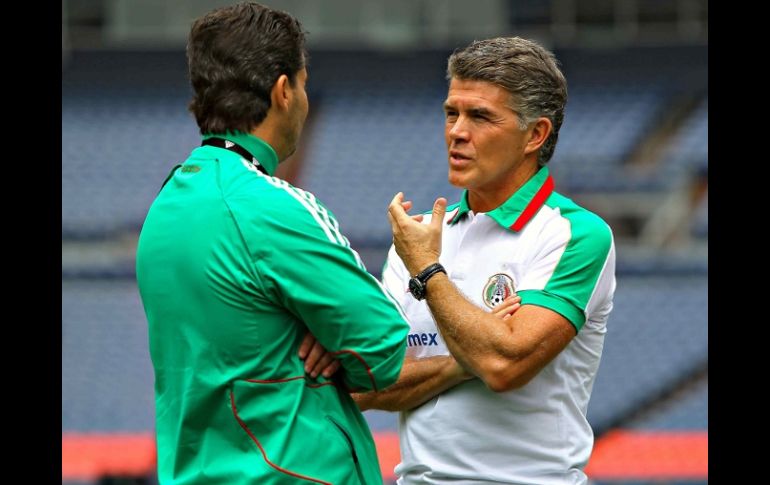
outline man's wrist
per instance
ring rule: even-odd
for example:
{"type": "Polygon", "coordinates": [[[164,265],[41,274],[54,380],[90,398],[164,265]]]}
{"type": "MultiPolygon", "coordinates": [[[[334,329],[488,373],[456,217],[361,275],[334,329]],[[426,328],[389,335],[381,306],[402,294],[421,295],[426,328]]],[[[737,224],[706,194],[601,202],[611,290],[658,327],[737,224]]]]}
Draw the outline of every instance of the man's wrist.
{"type": "Polygon", "coordinates": [[[411,276],[415,276],[420,274],[429,267],[435,264],[439,263],[438,259],[434,259],[432,260],[427,260],[427,262],[422,262],[412,266],[415,271],[411,271],[410,274],[411,276]]]}
{"type": "Polygon", "coordinates": [[[409,292],[418,300],[423,300],[426,295],[428,282],[437,274],[440,272],[446,273],[445,268],[439,263],[437,262],[429,265],[421,271],[410,278],[408,286],[409,292]]]}

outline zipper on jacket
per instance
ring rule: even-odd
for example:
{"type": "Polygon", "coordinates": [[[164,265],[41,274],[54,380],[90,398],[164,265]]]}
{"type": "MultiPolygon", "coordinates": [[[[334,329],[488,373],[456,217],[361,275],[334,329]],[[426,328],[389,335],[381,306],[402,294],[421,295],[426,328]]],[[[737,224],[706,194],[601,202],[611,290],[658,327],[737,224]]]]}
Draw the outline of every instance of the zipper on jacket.
{"type": "Polygon", "coordinates": [[[330,416],[326,416],[326,419],[330,421],[341,433],[347,442],[351,453],[358,477],[360,483],[365,485],[363,474],[360,468],[360,464],[352,440],[346,430],[340,425],[332,418],[330,416]]]}
{"type": "Polygon", "coordinates": [[[348,434],[335,420],[328,416],[325,416],[342,434],[345,439],[348,443],[354,463],[358,464],[358,458],[354,448],[352,440],[348,434]]]}

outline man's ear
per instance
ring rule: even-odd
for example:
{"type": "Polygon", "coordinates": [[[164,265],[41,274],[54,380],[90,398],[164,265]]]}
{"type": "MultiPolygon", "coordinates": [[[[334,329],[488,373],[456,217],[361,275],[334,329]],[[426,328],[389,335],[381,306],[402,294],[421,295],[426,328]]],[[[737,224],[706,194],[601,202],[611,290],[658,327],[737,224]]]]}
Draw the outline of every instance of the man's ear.
{"type": "Polygon", "coordinates": [[[291,98],[291,93],[289,80],[287,74],[281,74],[274,84],[271,93],[271,97],[272,105],[282,110],[288,110],[291,98]]]}
{"type": "Polygon", "coordinates": [[[530,129],[530,134],[529,139],[525,148],[525,155],[536,151],[543,145],[550,135],[553,127],[551,121],[547,118],[540,116],[530,129]]]}

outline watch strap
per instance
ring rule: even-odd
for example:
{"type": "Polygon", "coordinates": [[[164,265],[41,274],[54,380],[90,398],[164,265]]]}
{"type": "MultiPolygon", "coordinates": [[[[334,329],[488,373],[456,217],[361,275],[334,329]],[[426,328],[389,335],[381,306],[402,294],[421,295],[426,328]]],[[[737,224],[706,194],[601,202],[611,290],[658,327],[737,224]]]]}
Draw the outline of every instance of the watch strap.
{"type": "Polygon", "coordinates": [[[445,267],[439,263],[435,263],[430,265],[422,271],[417,275],[415,277],[424,285],[426,285],[428,280],[437,273],[442,272],[446,273],[445,267]]]}

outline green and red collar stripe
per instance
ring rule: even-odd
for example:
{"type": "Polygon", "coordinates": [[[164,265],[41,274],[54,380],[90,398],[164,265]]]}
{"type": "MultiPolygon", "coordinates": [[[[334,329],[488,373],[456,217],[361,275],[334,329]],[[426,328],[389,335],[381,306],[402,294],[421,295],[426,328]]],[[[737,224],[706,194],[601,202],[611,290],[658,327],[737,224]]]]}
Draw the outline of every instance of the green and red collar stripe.
{"type": "Polygon", "coordinates": [[[552,193],[554,188],[554,182],[552,176],[548,175],[548,176],[543,184],[516,220],[510,227],[510,229],[516,232],[520,231],[534,216],[544,204],[545,202],[552,193]]]}
{"type": "MultiPolygon", "coordinates": [[[[527,223],[534,217],[553,192],[554,188],[554,182],[547,167],[543,167],[505,202],[486,214],[492,218],[500,225],[512,231],[517,232],[524,228],[527,223]]],[[[447,223],[453,225],[463,217],[470,209],[467,199],[469,193],[465,190],[454,214],[447,223]]]]}

